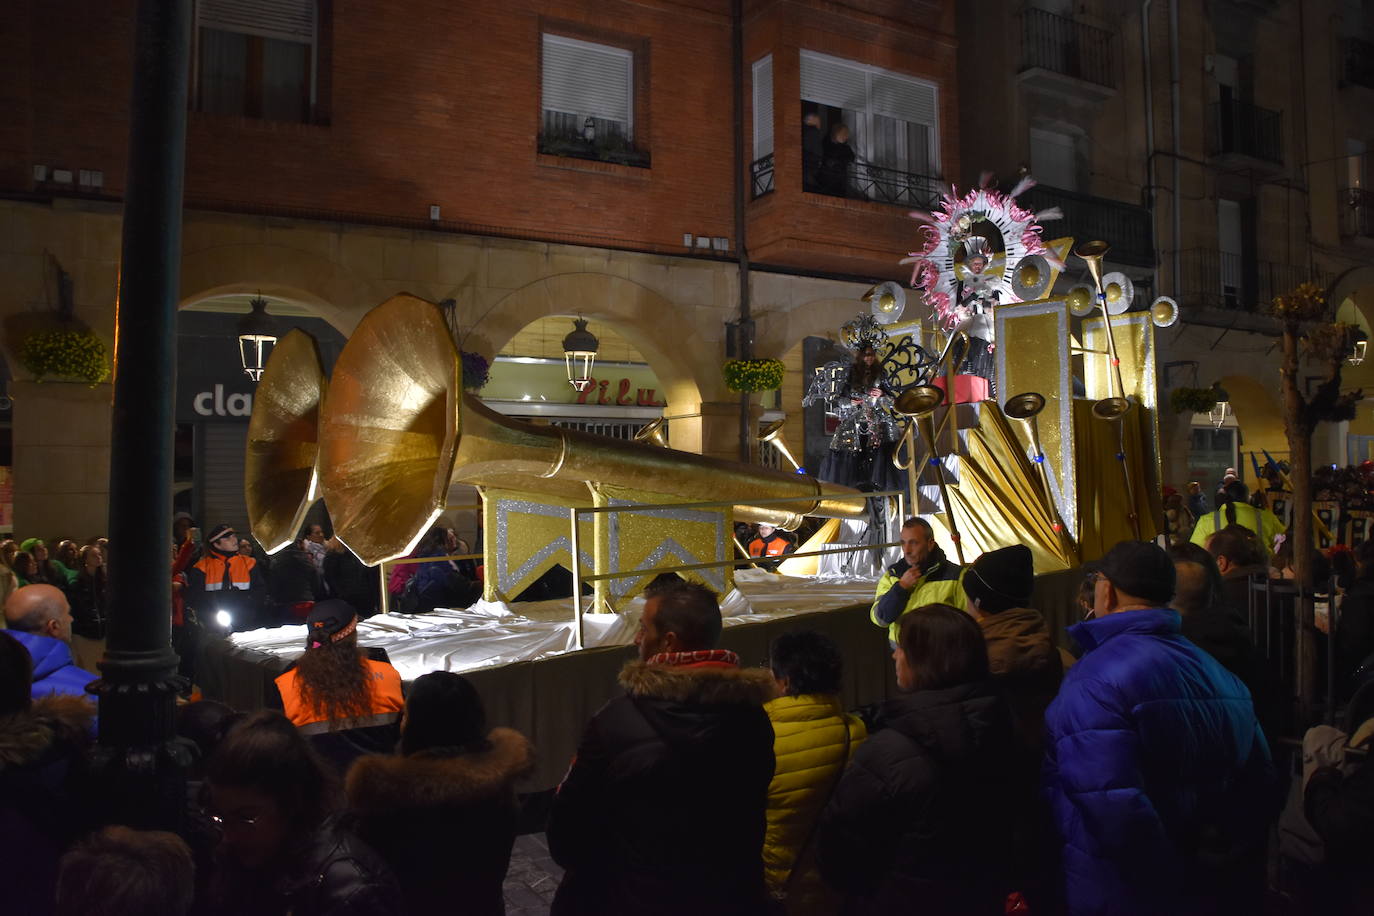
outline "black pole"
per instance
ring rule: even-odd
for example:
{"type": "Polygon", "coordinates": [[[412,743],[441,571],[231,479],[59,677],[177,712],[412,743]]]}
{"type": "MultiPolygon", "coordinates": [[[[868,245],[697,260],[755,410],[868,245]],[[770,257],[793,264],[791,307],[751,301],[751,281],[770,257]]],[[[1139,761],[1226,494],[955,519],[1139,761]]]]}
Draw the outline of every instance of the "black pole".
{"type": "Polygon", "coordinates": [[[176,828],[184,805],[185,753],[174,740],[178,658],[171,648],[170,493],[172,479],[173,395],[176,302],[178,297],[191,15],[191,0],[140,0],[137,13],[128,155],[117,307],[110,499],[110,614],[101,679],[91,688],[99,697],[99,740],[95,762],[107,819],[141,827],[176,828]]]}
{"type": "MultiPolygon", "coordinates": [[[[747,165],[744,152],[743,21],[742,0],[732,0],[732,42],[734,149],[734,217],[739,285],[739,322],[737,340],[739,357],[745,359],[753,358],[753,322],[751,318],[750,285],[750,268],[746,238],[745,195],[750,188],[745,179],[747,165]]],[[[748,463],[754,436],[750,420],[750,393],[740,394],[739,438],[740,461],[748,463]]]]}

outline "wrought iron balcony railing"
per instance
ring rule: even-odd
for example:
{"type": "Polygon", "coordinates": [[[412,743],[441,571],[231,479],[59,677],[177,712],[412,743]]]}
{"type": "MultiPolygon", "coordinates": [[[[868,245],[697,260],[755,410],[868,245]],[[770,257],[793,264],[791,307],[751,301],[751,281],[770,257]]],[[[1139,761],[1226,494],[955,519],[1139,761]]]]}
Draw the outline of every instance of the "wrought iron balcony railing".
{"type": "Polygon", "coordinates": [[[1111,32],[1042,10],[1028,8],[1022,12],[1022,70],[1041,68],[1106,87],[1115,88],[1115,75],[1111,50],[1112,36],[1111,32]]]}
{"type": "Polygon", "coordinates": [[[1243,255],[1211,249],[1192,249],[1182,252],[1182,277],[1181,290],[1188,304],[1246,312],[1265,312],[1274,298],[1293,289],[1303,282],[1314,282],[1323,287],[1329,284],[1331,277],[1305,266],[1246,259],[1243,255]]]}
{"type": "Polygon", "coordinates": [[[944,182],[938,177],[878,166],[862,161],[856,161],[849,165],[844,175],[828,174],[822,169],[809,185],[803,181],[803,190],[827,196],[869,201],[905,207],[931,209],[938,206],[944,182]]]}
{"type": "Polygon", "coordinates": [[[1117,263],[1140,267],[1153,267],[1156,259],[1153,243],[1151,213],[1145,207],[1039,185],[1023,193],[1018,199],[1028,210],[1038,211],[1057,206],[1063,211],[1063,219],[1046,223],[1043,236],[1048,239],[1071,235],[1079,242],[1102,239],[1112,245],[1107,260],[1117,263]]]}
{"type": "Polygon", "coordinates": [[[772,153],[756,160],[751,163],[751,199],[756,199],[774,191],[774,158],[772,153]]]}
{"type": "Polygon", "coordinates": [[[1236,154],[1275,163],[1283,163],[1283,113],[1236,100],[1228,100],[1212,103],[1208,138],[1210,155],[1236,154]]]}
{"type": "Polygon", "coordinates": [[[1348,85],[1354,85],[1374,89],[1374,43],[1356,38],[1345,38],[1342,42],[1343,72],[1343,82],[1348,85]]]}
{"type": "Polygon", "coordinates": [[[1356,236],[1374,239],[1374,191],[1360,188],[1350,188],[1341,191],[1340,207],[1342,216],[1342,234],[1349,236],[1356,236]]]}

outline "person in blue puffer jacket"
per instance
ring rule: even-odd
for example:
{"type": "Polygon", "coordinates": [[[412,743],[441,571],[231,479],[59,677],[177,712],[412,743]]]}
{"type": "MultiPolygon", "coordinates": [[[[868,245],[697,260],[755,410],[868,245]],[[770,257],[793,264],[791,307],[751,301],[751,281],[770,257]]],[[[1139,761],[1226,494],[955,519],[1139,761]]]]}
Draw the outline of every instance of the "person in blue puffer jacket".
{"type": "Polygon", "coordinates": [[[22,587],[11,593],[4,606],[5,619],[10,633],[28,650],[33,662],[31,694],[34,700],[50,694],[69,695],[91,699],[84,689],[99,676],[75,665],[70,647],[73,619],[67,599],[61,590],[51,585],[41,584],[22,587]]]}
{"type": "Polygon", "coordinates": [[[1058,696],[1047,711],[1044,786],[1063,845],[1064,893],[1071,914],[1235,913],[1260,911],[1256,899],[1263,889],[1263,850],[1268,822],[1277,814],[1278,800],[1268,746],[1246,687],[1216,661],[1181,635],[1181,617],[1166,607],[1176,586],[1173,562],[1160,547],[1144,542],[1121,542],[1098,565],[1093,618],[1069,628],[1085,655],[1067,674],[1058,696]]]}

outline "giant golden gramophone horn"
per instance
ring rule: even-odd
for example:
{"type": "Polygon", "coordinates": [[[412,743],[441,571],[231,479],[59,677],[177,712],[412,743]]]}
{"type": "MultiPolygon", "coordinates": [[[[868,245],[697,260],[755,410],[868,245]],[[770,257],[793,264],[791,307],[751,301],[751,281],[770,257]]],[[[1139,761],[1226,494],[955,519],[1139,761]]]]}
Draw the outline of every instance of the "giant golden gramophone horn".
{"type": "Polygon", "coordinates": [[[1027,425],[1029,441],[1033,455],[1032,459],[1038,470],[1048,510],[1055,530],[1072,556],[1072,541],[1060,515],[1051,491],[1048,470],[1045,463],[1045,457],[1038,433],[1038,415],[1046,405],[1046,398],[1038,392],[1026,392],[1009,397],[1004,407],[1004,415],[1023,422],[1027,425]]]}
{"type": "Polygon", "coordinates": [[[644,443],[651,443],[657,446],[665,448],[670,447],[667,436],[667,420],[661,416],[642,427],[634,436],[633,441],[644,443]]]}
{"type": "Polygon", "coordinates": [[[292,330],[278,341],[269,358],[254,396],[254,407],[249,426],[245,459],[245,495],[252,535],[270,554],[294,540],[318,491],[317,460],[319,447],[318,420],[326,384],[316,340],[301,330],[292,330]]]}
{"type": "MultiPolygon", "coordinates": [[[[943,463],[939,458],[933,415],[946,396],[943,389],[929,385],[919,385],[902,392],[894,401],[893,410],[909,418],[919,427],[929,449],[951,536],[961,566],[964,562],[961,540],[952,504],[949,498],[943,463]]],[[[912,437],[912,423],[908,423],[905,435],[909,458],[904,468],[908,471],[913,513],[916,505],[916,476],[914,444],[912,437]]],[[[949,409],[956,410],[957,406],[952,404],[949,409]]]]}
{"type": "Polygon", "coordinates": [[[320,421],[320,483],[337,533],[362,561],[371,564],[407,554],[446,505],[450,488],[459,484],[494,486],[565,496],[587,503],[587,482],[612,481],[620,486],[678,497],[737,501],[736,518],[795,528],[804,515],[857,518],[866,515],[866,498],[856,491],[819,482],[814,478],[555,427],[530,425],[501,416],[461,390],[461,362],[439,309],[430,302],[402,293],[374,309],[362,319],[337,360],[320,421]],[[750,500],[792,499],[796,502],[757,507],[750,500]]]}
{"type": "Polygon", "coordinates": [[[796,471],[801,471],[801,465],[792,454],[782,434],[786,421],[785,417],[772,422],[761,431],[758,440],[761,444],[768,444],[774,447],[784,459],[788,461],[796,471]]]}

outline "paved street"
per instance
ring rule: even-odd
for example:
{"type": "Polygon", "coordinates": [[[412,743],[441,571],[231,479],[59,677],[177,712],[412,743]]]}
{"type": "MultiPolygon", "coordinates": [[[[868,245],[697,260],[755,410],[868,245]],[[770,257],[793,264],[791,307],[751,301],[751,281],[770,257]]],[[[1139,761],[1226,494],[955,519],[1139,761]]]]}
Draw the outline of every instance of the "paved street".
{"type": "Polygon", "coordinates": [[[547,916],[563,871],[551,859],[543,833],[521,835],[516,840],[504,885],[504,892],[507,916],[547,916]]]}

